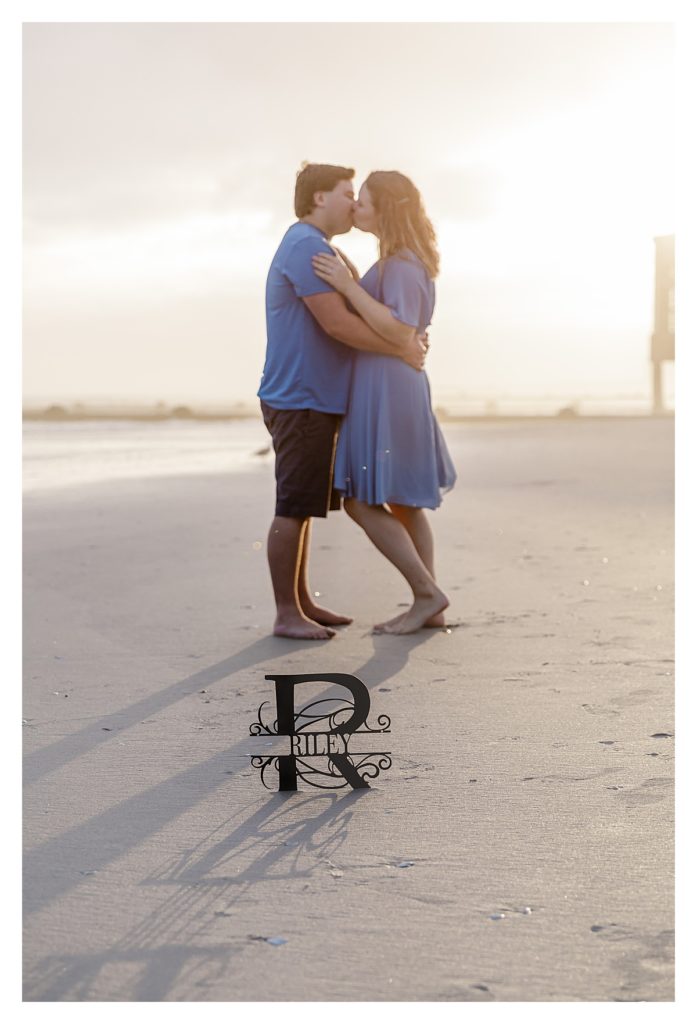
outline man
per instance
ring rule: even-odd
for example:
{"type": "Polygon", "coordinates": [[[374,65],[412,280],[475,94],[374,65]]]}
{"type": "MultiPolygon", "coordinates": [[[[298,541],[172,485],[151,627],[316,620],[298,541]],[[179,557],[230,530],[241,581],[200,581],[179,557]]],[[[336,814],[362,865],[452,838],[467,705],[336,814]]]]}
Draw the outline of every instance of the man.
{"type": "Polygon", "coordinates": [[[311,516],[326,517],[328,510],[341,506],[332,486],[335,445],[341,417],[346,412],[351,376],[351,348],[399,356],[418,369],[422,369],[426,347],[422,339],[414,339],[407,348],[378,336],[361,318],[349,311],[342,296],[313,273],[312,256],[320,252],[335,254],[329,243],[333,236],[351,230],[354,204],[353,168],[307,163],[296,176],[295,211],[298,221],[288,229],[271,263],[266,285],[267,352],[258,396],[276,455],[276,509],[269,533],[267,551],[277,611],[273,634],[298,639],[324,640],[336,635],[333,626],[351,623],[352,619],[316,605],[308,581],[311,516]]]}

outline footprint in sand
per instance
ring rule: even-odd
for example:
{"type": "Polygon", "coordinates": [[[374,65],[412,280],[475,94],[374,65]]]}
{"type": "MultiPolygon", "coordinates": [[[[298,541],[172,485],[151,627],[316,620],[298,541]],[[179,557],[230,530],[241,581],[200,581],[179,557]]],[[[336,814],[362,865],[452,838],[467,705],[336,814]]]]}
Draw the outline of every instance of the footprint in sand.
{"type": "Polygon", "coordinates": [[[588,713],[592,715],[607,717],[612,717],[617,716],[621,713],[619,711],[601,706],[588,704],[581,704],[582,708],[588,713]]]}
{"type": "Polygon", "coordinates": [[[656,696],[656,691],[648,689],[637,689],[610,699],[611,703],[619,707],[631,707],[640,705],[646,703],[656,696]]]}
{"type": "Polygon", "coordinates": [[[653,778],[644,781],[641,785],[631,789],[626,789],[618,793],[618,797],[631,805],[648,804],[662,801],[671,795],[673,784],[673,778],[653,778]]]}
{"type": "Polygon", "coordinates": [[[472,984],[466,987],[453,987],[445,989],[424,997],[427,1001],[438,1002],[450,1001],[465,1002],[474,1002],[495,1001],[495,996],[486,985],[480,983],[478,984],[472,984]]]}
{"type": "Polygon", "coordinates": [[[612,922],[593,925],[590,930],[602,941],[631,943],[631,952],[622,954],[615,962],[624,976],[620,989],[621,997],[618,1001],[654,1001],[672,998],[674,966],[674,933],[671,929],[654,934],[649,934],[612,922]]]}
{"type": "Polygon", "coordinates": [[[616,923],[612,922],[611,923],[597,924],[591,926],[590,930],[600,938],[604,940],[613,942],[630,940],[636,938],[636,933],[630,929],[616,923]]]}

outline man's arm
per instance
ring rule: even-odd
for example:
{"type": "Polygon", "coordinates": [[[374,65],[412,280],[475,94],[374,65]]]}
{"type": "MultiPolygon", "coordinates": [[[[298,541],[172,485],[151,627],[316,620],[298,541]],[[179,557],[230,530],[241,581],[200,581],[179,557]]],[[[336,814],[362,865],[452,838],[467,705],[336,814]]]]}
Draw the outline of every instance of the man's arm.
{"type": "Polygon", "coordinates": [[[407,345],[416,332],[416,328],[397,319],[390,308],[375,299],[356,282],[352,281],[347,287],[343,294],[357,312],[361,319],[365,322],[384,339],[390,343],[399,346],[407,345]]]}
{"type": "Polygon", "coordinates": [[[312,263],[315,274],[330,285],[349,302],[361,319],[387,342],[397,346],[401,352],[403,346],[409,346],[416,335],[416,328],[393,315],[393,309],[372,297],[338,257],[324,252],[313,254],[312,263]]]}
{"type": "Polygon", "coordinates": [[[381,336],[369,327],[361,318],[347,309],[343,298],[337,291],[319,293],[303,297],[303,301],[325,332],[337,340],[357,350],[378,352],[384,354],[406,357],[408,353],[414,351],[416,340],[416,330],[408,325],[401,324],[389,314],[395,325],[404,330],[395,332],[390,340],[381,336]]]}

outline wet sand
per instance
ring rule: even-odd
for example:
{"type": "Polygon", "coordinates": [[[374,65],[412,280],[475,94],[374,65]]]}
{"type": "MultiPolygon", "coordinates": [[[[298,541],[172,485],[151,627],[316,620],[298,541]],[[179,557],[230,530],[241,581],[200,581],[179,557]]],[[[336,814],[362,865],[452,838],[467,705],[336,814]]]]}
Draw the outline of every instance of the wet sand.
{"type": "Polygon", "coordinates": [[[451,596],[450,629],[400,637],[370,635],[370,624],[395,612],[408,596],[398,577],[342,513],[315,525],[311,578],[329,606],[356,615],[356,622],[327,644],[296,643],[269,636],[272,607],[263,546],[272,503],[274,473],[268,456],[248,471],[113,481],[28,493],[25,505],[25,999],[74,1001],[226,1000],[624,1001],[673,999],[673,852],[672,421],[619,420],[446,425],[446,430],[460,482],[433,516],[440,581],[451,596]],[[272,691],[265,673],[353,672],[370,688],[372,719],[388,714],[393,765],[366,792],[302,790],[289,795],[266,792],[250,762],[249,726],[272,691]]]}

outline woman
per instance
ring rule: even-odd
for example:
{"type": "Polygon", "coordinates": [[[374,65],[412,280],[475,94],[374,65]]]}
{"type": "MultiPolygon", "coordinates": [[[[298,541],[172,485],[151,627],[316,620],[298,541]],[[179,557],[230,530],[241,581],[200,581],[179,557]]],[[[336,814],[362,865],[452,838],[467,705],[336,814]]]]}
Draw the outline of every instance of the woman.
{"type": "MultiPolygon", "coordinates": [[[[457,476],[432,409],[428,377],[395,356],[356,352],[349,405],[338,440],[335,469],[335,488],[344,494],[344,507],[377,547],[403,575],[412,589],[413,603],[407,612],[374,627],[375,632],[410,634],[425,626],[442,626],[448,598],[435,582],[433,535],[423,509],[439,507],[442,493],[452,488],[457,476]]],[[[388,340],[406,342],[415,333],[424,332],[431,320],[435,299],[434,279],[439,271],[434,229],[425,213],[418,190],[405,175],[392,171],[371,173],[361,187],[353,215],[354,226],[378,236],[380,259],[359,281],[354,267],[350,273],[338,258],[319,253],[312,261],[317,275],[334,286],[373,329],[388,340]]]]}

